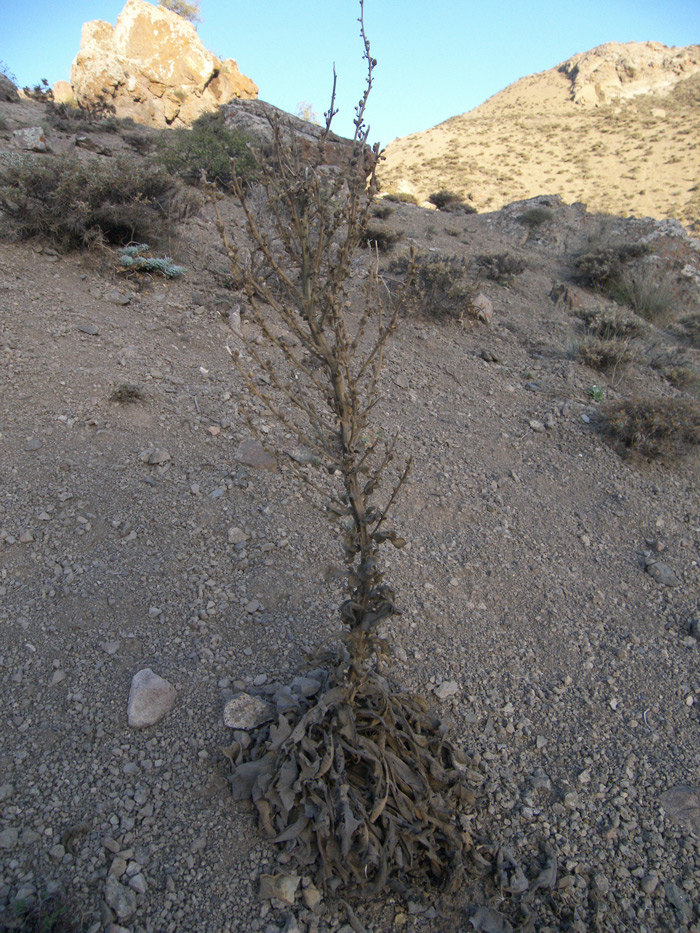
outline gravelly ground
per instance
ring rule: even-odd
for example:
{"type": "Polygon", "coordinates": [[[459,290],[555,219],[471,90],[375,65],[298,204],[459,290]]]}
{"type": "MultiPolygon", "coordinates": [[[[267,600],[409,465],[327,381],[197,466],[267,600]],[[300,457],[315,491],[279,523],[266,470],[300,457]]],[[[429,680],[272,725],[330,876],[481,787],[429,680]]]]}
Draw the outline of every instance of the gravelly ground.
{"type": "MultiPolygon", "coordinates": [[[[59,256],[36,245],[0,245],[1,386],[0,621],[2,625],[0,759],[0,905],[61,885],[92,932],[115,920],[103,902],[110,871],[135,904],[121,924],[130,931],[335,931],[340,929],[465,931],[477,906],[501,911],[515,928],[538,930],[700,931],[700,856],[697,824],[673,822],[659,800],[670,787],[700,784],[700,644],[688,631],[700,612],[700,507],[697,454],[670,467],[625,460],[603,439],[589,387],[596,382],[608,397],[677,395],[643,359],[609,380],[570,358],[580,325],[572,311],[547,297],[554,282],[565,280],[570,257],[600,220],[555,204],[556,221],[529,237],[509,207],[498,214],[460,217],[398,205],[389,222],[410,242],[463,256],[513,249],[529,264],[511,286],[483,284],[495,308],[491,326],[405,320],[389,355],[380,423],[400,428],[414,459],[413,478],[397,509],[397,523],[411,544],[389,560],[403,615],[386,627],[398,657],[391,675],[405,688],[425,691],[453,679],[460,692],[439,705],[485,780],[472,825],[480,860],[459,897],[407,904],[393,898],[355,907],[355,917],[330,895],[315,915],[298,899],[293,910],[258,900],[258,877],[278,864],[256,829],[251,808],[231,799],[222,749],[230,740],[221,715],[225,699],[260,675],[285,682],[304,667],[306,652],[334,642],[342,552],[289,473],[244,468],[233,456],[245,432],[241,384],[224,346],[232,335],[218,311],[230,298],[217,277],[225,261],[207,210],[185,227],[177,250],[189,273],[178,281],[125,279],[109,254],[59,256]],[[176,707],[160,724],[138,732],[127,725],[126,704],[132,674],[148,666],[178,688],[176,707]],[[529,880],[526,893],[509,893],[515,872],[498,875],[496,853],[505,849],[529,880]],[[672,567],[679,585],[665,587],[643,569],[650,552],[672,567]],[[123,382],[140,386],[144,399],[127,405],[109,399],[123,382]],[[143,461],[153,449],[171,455],[158,466],[143,461]],[[229,544],[230,528],[241,528],[247,540],[229,544]]],[[[655,240],[657,253],[681,252],[698,274],[698,245],[677,234],[655,240]]],[[[618,222],[630,239],[669,230],[649,223],[618,222]]],[[[674,342],[673,331],[654,328],[646,342],[674,342]]],[[[572,289],[585,304],[598,298],[572,289]]]]}

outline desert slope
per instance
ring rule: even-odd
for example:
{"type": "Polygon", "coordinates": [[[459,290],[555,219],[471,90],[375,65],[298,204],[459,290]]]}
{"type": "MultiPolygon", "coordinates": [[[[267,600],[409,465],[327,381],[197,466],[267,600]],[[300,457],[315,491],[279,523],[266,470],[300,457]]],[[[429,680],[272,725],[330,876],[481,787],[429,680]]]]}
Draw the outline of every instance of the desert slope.
{"type": "Polygon", "coordinates": [[[626,216],[676,217],[690,226],[700,221],[700,196],[696,187],[700,171],[700,45],[672,50],[658,43],[608,44],[574,57],[547,71],[523,78],[468,113],[456,116],[433,128],[394,141],[387,147],[381,177],[385,190],[408,191],[422,199],[444,186],[466,195],[479,210],[498,209],[514,200],[554,192],[568,202],[584,201],[590,209],[626,216]]]}

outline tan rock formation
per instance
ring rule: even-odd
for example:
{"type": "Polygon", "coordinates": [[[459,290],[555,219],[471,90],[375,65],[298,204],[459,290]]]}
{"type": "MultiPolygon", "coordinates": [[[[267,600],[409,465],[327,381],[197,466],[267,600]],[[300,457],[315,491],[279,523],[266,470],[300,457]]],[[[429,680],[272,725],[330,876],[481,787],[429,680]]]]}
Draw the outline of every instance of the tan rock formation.
{"type": "Polygon", "coordinates": [[[630,98],[641,94],[660,93],[670,90],[678,81],[700,71],[700,45],[681,48],[669,48],[658,42],[632,43],[623,44],[611,42],[574,56],[559,66],[559,70],[570,78],[572,84],[571,95],[575,103],[597,106],[619,98],[630,98]]]}
{"type": "Polygon", "coordinates": [[[234,59],[220,60],[205,48],[192,25],[174,13],[141,0],[127,0],[115,26],[99,20],[86,23],[82,29],[81,48],[72,65],[71,80],[76,101],[86,107],[104,106],[120,116],[133,118],[137,122],[158,127],[190,125],[201,113],[210,111],[235,98],[255,99],[259,89],[250,79],[241,74],[234,59]]]}

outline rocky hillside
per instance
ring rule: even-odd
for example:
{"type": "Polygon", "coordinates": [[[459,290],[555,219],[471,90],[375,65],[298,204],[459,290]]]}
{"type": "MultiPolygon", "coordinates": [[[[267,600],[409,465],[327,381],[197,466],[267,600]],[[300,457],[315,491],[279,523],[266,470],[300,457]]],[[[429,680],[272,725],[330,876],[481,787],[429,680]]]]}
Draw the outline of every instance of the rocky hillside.
{"type": "Polygon", "coordinates": [[[676,217],[689,226],[700,224],[700,147],[700,46],[670,48],[651,42],[622,44],[610,43],[579,55],[547,71],[521,79],[470,112],[455,117],[431,129],[399,139],[388,146],[381,176],[385,189],[411,192],[421,199],[444,187],[466,195],[478,210],[495,210],[514,200],[554,192],[570,203],[582,201],[592,210],[627,216],[676,217]]]}
{"type": "MultiPolygon", "coordinates": [[[[466,752],[469,788],[459,825],[473,842],[466,882],[455,895],[387,888],[371,899],[332,889],[265,837],[254,805],[232,797],[227,749],[248,736],[224,717],[230,701],[247,693],[288,710],[300,672],[312,691],[319,663],[339,644],[344,535],[308,499],[293,462],[317,476],[294,437],[255,405],[228,352],[258,347],[244,296],[235,292],[212,206],[194,189],[163,192],[158,142],[179,134],[81,114],[80,127],[36,101],[0,101],[0,710],[0,931],[68,933],[452,933],[505,930],[697,933],[700,923],[700,460],[700,245],[677,222],[604,217],[551,196],[482,213],[434,211],[386,200],[376,206],[371,228],[387,293],[402,283],[409,248],[418,251],[418,285],[392,339],[371,428],[379,436],[401,434],[400,453],[413,455],[413,472],[395,507],[395,527],[408,543],[387,557],[387,577],[402,613],[381,624],[394,654],[382,671],[395,688],[425,696],[466,752]],[[117,247],[149,221],[153,264],[125,263],[117,247]],[[282,457],[272,462],[250,436],[249,415],[282,457]],[[136,697],[148,683],[158,691],[147,718],[135,716],[136,697]],[[104,182],[111,197],[90,200],[104,182]],[[182,270],[162,262],[168,249],[182,270]],[[49,927],[48,911],[66,922],[49,927]]],[[[223,188],[217,203],[229,236],[242,252],[250,247],[241,205],[223,188]]],[[[363,286],[375,252],[356,251],[347,322],[361,320],[363,286]]],[[[256,213],[264,224],[270,208],[259,198],[256,213]]]]}

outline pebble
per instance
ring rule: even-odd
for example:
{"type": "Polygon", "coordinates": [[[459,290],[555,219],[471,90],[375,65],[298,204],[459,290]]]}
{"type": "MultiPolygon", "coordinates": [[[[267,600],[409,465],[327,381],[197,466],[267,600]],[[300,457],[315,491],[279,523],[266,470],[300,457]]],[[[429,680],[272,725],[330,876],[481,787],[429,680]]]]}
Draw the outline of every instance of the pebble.
{"type": "Polygon", "coordinates": [[[18,832],[16,828],[10,827],[0,832],[0,848],[8,850],[12,849],[16,846],[18,839],[18,832]]]}
{"type": "Polygon", "coordinates": [[[456,695],[459,691],[459,684],[455,681],[444,681],[434,689],[434,694],[441,700],[443,700],[456,695]]]}
{"type": "Polygon", "coordinates": [[[669,587],[673,587],[678,586],[679,582],[674,572],[666,563],[659,561],[647,560],[645,564],[645,570],[656,582],[669,587]]]}
{"type": "Polygon", "coordinates": [[[529,425],[532,430],[537,433],[543,433],[546,429],[545,424],[538,420],[534,419],[529,421],[529,425]]]}
{"type": "Polygon", "coordinates": [[[115,289],[111,289],[105,295],[105,299],[114,304],[121,306],[127,306],[130,302],[130,297],[115,289]]]}
{"type": "Polygon", "coordinates": [[[119,920],[126,920],[134,914],[136,910],[136,892],[122,885],[113,874],[108,874],[105,886],[105,899],[107,903],[115,912],[119,920]]]}
{"type": "Polygon", "coordinates": [[[297,889],[300,883],[300,877],[296,875],[280,873],[276,875],[262,874],[260,880],[260,886],[259,895],[260,899],[264,900],[276,898],[289,906],[293,905],[295,901],[297,889]]]}
{"type": "Polygon", "coordinates": [[[90,336],[95,336],[99,335],[99,329],[95,324],[86,323],[78,326],[78,330],[83,333],[90,336]]]}
{"type": "Polygon", "coordinates": [[[234,456],[237,461],[252,468],[276,472],[277,468],[276,460],[264,449],[261,443],[255,440],[245,440],[239,444],[234,456]]]}
{"type": "Polygon", "coordinates": [[[129,727],[139,729],[154,725],[172,710],[178,693],[171,684],[153,672],[149,667],[138,672],[132,679],[127,711],[129,727]]]}
{"type": "Polygon", "coordinates": [[[227,702],[223,712],[224,723],[227,727],[247,731],[254,729],[261,724],[274,718],[275,712],[271,706],[261,699],[246,693],[242,693],[227,702]]]}

